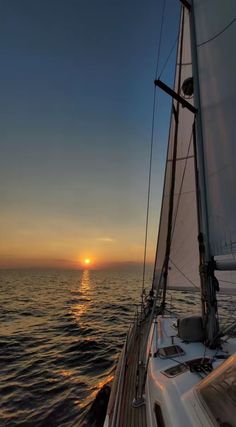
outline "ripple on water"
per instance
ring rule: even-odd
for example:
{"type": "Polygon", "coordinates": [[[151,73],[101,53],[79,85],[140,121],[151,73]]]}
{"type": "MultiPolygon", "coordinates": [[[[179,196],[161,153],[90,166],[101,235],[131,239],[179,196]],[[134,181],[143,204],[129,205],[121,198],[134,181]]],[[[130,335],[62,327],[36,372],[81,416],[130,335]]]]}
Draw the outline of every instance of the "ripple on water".
{"type": "MultiPolygon", "coordinates": [[[[140,272],[94,271],[49,271],[15,271],[2,271],[0,279],[1,294],[0,331],[0,363],[1,371],[0,394],[0,426],[7,427],[49,427],[71,427],[79,424],[79,417],[86,409],[86,405],[94,396],[97,390],[106,380],[110,374],[125,337],[129,323],[133,320],[136,305],[139,301],[141,277],[140,272]]],[[[178,312],[188,312],[200,298],[195,294],[176,292],[171,304],[178,312]]],[[[235,316],[235,299],[226,296],[222,303],[222,315],[224,319],[229,318],[227,303],[231,299],[230,317],[235,316]]]]}

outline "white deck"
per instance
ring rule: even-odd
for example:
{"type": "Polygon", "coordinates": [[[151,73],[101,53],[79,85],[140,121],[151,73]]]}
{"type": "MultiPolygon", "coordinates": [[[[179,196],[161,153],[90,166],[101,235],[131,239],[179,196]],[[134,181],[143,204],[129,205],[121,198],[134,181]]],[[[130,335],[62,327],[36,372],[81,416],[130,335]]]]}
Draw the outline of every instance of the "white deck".
{"type": "Polygon", "coordinates": [[[211,416],[207,412],[198,397],[195,387],[202,379],[204,375],[189,370],[170,378],[162,372],[169,368],[193,359],[208,357],[212,359],[213,370],[226,361],[221,359],[214,359],[215,356],[226,355],[231,355],[236,352],[236,339],[230,339],[222,345],[222,350],[211,350],[207,348],[201,343],[186,343],[177,337],[176,319],[168,317],[159,317],[157,322],[152,325],[148,349],[150,350],[151,356],[149,361],[149,365],[146,386],[146,396],[147,422],[147,426],[157,426],[154,410],[155,402],[160,404],[163,417],[165,423],[165,427],[183,427],[188,426],[201,427],[209,427],[217,425],[211,416]],[[162,358],[156,353],[158,349],[173,345],[179,345],[183,350],[185,354],[166,358],[162,358]],[[153,338],[151,343],[152,334],[153,338]]]}

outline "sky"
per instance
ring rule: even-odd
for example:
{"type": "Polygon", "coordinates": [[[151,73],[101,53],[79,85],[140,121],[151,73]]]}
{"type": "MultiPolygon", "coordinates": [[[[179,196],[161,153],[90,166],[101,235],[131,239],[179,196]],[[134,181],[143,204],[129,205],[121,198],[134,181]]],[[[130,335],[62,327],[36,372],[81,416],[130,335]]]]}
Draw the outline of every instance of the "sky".
{"type": "MultiPolygon", "coordinates": [[[[141,262],[143,257],[153,96],[153,89],[163,0],[39,0],[5,0],[1,2],[0,27],[0,197],[0,268],[25,267],[36,266],[66,268],[81,266],[86,258],[91,259],[91,265],[97,268],[118,263],[141,262]]],[[[151,263],[154,258],[157,233],[167,139],[170,101],[166,95],[158,93],[155,128],[147,260],[151,263]]],[[[179,2],[175,0],[166,0],[159,69],[161,69],[176,39],[179,13],[179,2]]],[[[161,78],[168,84],[172,83],[175,57],[173,52],[161,78]]]]}

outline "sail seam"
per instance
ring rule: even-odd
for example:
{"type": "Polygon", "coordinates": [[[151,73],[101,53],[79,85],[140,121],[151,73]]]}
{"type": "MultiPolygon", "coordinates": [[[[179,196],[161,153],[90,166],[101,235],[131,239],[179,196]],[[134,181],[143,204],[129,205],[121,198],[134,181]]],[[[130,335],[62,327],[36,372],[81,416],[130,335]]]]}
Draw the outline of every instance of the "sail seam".
{"type": "Polygon", "coordinates": [[[224,33],[225,31],[229,29],[236,20],[236,16],[229,24],[224,27],[221,31],[217,33],[213,36],[205,41],[201,43],[197,44],[197,47],[200,47],[214,40],[224,33]]]}
{"type": "Polygon", "coordinates": [[[236,282],[226,280],[220,279],[218,279],[220,282],[227,283],[231,284],[236,285],[236,282]]]}
{"type": "MultiPolygon", "coordinates": [[[[177,158],[176,161],[179,161],[186,160],[194,158],[194,155],[189,155],[191,156],[185,156],[177,158]]],[[[171,162],[174,160],[172,159],[168,159],[167,162],[171,162]]]]}
{"type": "Polygon", "coordinates": [[[195,287],[198,289],[199,289],[199,286],[196,284],[187,276],[186,275],[173,261],[170,257],[169,259],[176,269],[182,274],[185,279],[195,287]]]}

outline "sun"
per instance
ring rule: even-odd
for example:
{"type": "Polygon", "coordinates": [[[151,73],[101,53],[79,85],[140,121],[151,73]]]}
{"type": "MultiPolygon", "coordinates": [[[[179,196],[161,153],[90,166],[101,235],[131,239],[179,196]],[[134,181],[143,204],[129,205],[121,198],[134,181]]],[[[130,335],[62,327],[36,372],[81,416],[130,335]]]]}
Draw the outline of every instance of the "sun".
{"type": "Polygon", "coordinates": [[[79,261],[80,267],[87,269],[90,269],[94,264],[94,259],[88,256],[86,257],[87,256],[83,256],[77,261],[79,261]]]}

